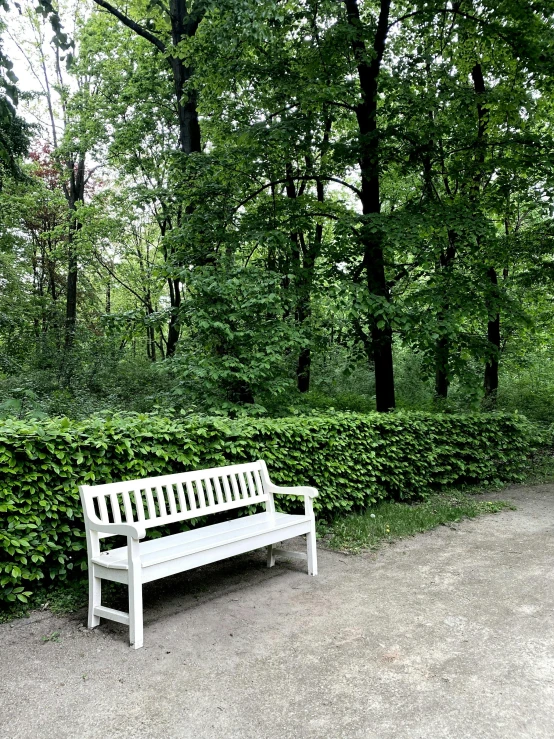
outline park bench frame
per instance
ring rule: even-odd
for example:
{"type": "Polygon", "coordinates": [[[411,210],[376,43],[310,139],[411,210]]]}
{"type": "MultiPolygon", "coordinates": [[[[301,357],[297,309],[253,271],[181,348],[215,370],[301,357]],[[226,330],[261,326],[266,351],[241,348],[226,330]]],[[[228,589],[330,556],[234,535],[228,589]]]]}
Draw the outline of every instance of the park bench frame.
{"type": "Polygon", "coordinates": [[[270,481],[265,462],[261,460],[255,462],[93,486],[83,485],[79,487],[85,522],[88,555],[89,595],[88,628],[95,628],[103,618],[129,625],[129,643],[137,649],[143,646],[143,616],[142,587],[144,583],[267,546],[267,567],[273,567],[276,554],[284,553],[306,558],[309,575],[317,575],[315,523],[312,500],[319,493],[315,488],[306,486],[280,487],[270,481]],[[143,542],[147,529],[264,503],[265,511],[180,533],[143,542]],[[101,606],[101,579],[128,584],[129,613],[101,606]],[[303,516],[276,512],[274,494],[304,496],[305,510],[303,516]],[[274,544],[305,534],[307,539],[307,554],[276,549],[274,544]],[[116,535],[127,537],[127,546],[101,552],[100,540],[116,535]]]}

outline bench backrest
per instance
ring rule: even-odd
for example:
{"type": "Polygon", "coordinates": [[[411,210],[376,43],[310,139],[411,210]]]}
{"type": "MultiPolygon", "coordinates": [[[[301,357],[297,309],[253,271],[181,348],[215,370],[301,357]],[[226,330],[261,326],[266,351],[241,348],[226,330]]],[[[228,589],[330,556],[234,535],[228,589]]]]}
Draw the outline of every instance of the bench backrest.
{"type": "Polygon", "coordinates": [[[256,462],[174,474],[159,477],[89,486],[81,486],[81,495],[86,514],[89,518],[106,523],[141,523],[145,529],[265,502],[269,509],[273,508],[273,497],[269,490],[269,480],[265,463],[261,460],[256,462]]]}

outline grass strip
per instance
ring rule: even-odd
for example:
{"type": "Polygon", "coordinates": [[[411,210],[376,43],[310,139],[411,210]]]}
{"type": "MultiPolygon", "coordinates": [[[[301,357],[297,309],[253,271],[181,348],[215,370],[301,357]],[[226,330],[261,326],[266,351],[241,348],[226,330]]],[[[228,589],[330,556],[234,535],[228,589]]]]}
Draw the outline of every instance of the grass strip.
{"type": "Polygon", "coordinates": [[[497,513],[503,510],[515,510],[515,505],[502,501],[484,501],[476,499],[474,495],[459,491],[434,495],[420,503],[383,502],[363,512],[335,518],[332,522],[319,524],[318,533],[324,545],[332,549],[354,554],[366,550],[375,549],[382,544],[430,530],[442,525],[455,524],[465,518],[474,518],[484,514],[497,513]]]}

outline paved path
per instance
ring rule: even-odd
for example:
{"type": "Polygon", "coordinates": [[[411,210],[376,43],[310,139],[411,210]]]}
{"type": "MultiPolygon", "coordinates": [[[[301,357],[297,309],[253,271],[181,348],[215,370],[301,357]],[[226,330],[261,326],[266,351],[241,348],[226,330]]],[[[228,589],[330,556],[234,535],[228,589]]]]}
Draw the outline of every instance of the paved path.
{"type": "Polygon", "coordinates": [[[262,555],[256,553],[146,587],[145,593],[145,649],[129,650],[123,626],[105,624],[92,633],[83,628],[84,614],[61,619],[44,612],[0,628],[0,738],[5,739],[130,739],[312,739],[552,739],[554,735],[554,486],[514,487],[497,497],[514,500],[518,508],[405,540],[376,553],[354,557],[321,551],[319,578],[308,578],[298,561],[281,562],[272,570],[265,569],[262,555]],[[60,641],[43,642],[43,637],[60,631],[60,641]]]}

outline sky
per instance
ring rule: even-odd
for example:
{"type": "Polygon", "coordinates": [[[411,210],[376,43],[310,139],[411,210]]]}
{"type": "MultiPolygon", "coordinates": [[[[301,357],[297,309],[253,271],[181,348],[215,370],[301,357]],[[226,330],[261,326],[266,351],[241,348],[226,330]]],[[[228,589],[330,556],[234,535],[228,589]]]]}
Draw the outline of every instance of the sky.
{"type": "MultiPolygon", "coordinates": [[[[32,0],[19,0],[20,12],[13,5],[8,13],[2,12],[2,17],[8,26],[2,37],[4,51],[14,65],[13,72],[18,78],[18,87],[20,92],[19,115],[32,123],[38,123],[43,131],[41,139],[51,138],[51,128],[44,91],[44,76],[38,42],[41,36],[44,42],[43,47],[46,53],[46,66],[50,78],[54,79],[53,65],[48,60],[49,43],[54,34],[49,21],[44,21],[35,11],[36,3],[32,0]]],[[[77,0],[65,3],[66,9],[65,17],[69,18],[69,25],[73,26],[71,9],[78,4],[81,9],[89,3],[77,0]]],[[[70,84],[71,80],[67,76],[66,82],[70,84]]]]}

